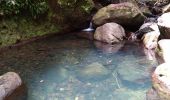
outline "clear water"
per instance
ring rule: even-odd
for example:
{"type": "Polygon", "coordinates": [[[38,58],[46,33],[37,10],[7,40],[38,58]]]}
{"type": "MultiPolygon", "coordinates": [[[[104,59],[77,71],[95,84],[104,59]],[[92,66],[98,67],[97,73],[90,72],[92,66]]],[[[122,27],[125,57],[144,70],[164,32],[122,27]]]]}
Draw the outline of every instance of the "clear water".
{"type": "Polygon", "coordinates": [[[21,47],[13,48],[0,53],[0,74],[2,74],[9,71],[13,71],[19,73],[26,87],[21,90],[26,92],[20,92],[23,94],[12,97],[12,100],[145,100],[146,91],[151,87],[150,73],[153,67],[155,67],[156,63],[147,60],[142,47],[139,43],[134,43],[126,41],[112,46],[100,43],[101,42],[93,42],[88,40],[82,39],[72,36],[62,36],[52,37],[47,39],[39,40],[21,47]]]}

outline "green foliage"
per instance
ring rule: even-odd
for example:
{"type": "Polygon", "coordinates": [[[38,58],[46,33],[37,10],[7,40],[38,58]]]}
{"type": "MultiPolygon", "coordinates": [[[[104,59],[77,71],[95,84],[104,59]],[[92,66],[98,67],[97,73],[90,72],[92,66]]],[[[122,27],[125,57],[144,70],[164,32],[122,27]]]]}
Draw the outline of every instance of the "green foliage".
{"type": "Polygon", "coordinates": [[[4,15],[2,16],[6,15],[4,16],[11,15],[16,15],[27,14],[35,18],[42,14],[46,13],[48,10],[48,5],[46,0],[0,0],[0,14],[1,16],[4,15]]]}
{"type": "Polygon", "coordinates": [[[28,19],[27,17],[27,19],[23,17],[21,19],[21,17],[17,19],[12,18],[10,19],[4,19],[0,21],[1,25],[0,23],[0,47],[5,46],[11,45],[16,43],[20,41],[29,39],[33,37],[41,36],[46,34],[53,33],[60,31],[61,29],[60,27],[52,23],[51,23],[47,20],[40,21],[36,22],[30,18],[28,19]]]}

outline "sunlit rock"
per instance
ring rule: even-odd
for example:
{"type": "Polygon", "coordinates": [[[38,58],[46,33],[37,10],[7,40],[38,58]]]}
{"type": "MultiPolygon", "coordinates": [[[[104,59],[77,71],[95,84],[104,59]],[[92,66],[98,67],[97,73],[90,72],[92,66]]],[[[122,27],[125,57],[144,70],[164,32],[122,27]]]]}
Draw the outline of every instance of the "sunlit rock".
{"type": "Polygon", "coordinates": [[[7,96],[11,94],[15,89],[19,87],[22,83],[21,79],[18,74],[17,74],[13,72],[9,72],[1,76],[0,77],[0,100],[2,100],[7,96]]]}
{"type": "Polygon", "coordinates": [[[165,13],[170,12],[170,4],[169,4],[162,8],[163,11],[161,12],[165,13]]]}
{"type": "Polygon", "coordinates": [[[152,82],[154,90],[155,91],[156,91],[160,99],[158,100],[170,100],[170,63],[164,63],[160,65],[156,68],[156,69],[152,76],[152,82]]]}
{"type": "Polygon", "coordinates": [[[160,33],[157,23],[149,22],[151,23],[145,23],[148,25],[145,25],[153,30],[153,31],[145,33],[143,37],[142,36],[144,45],[147,49],[153,49],[157,47],[158,37],[159,39],[160,33]]]}
{"type": "Polygon", "coordinates": [[[163,58],[165,62],[170,62],[170,39],[163,39],[158,42],[158,43],[162,53],[163,58]]]}
{"type": "Polygon", "coordinates": [[[170,12],[166,13],[165,13],[162,15],[157,19],[158,21],[158,25],[160,29],[161,35],[160,34],[161,38],[167,39],[170,38],[170,12]]]}
{"type": "Polygon", "coordinates": [[[119,43],[111,45],[112,44],[102,43],[104,42],[95,41],[94,43],[96,47],[105,53],[116,53],[124,46],[124,42],[119,43]]]}
{"type": "Polygon", "coordinates": [[[108,77],[110,72],[108,71],[110,70],[108,70],[101,64],[97,62],[95,62],[87,66],[80,68],[77,73],[77,78],[82,81],[91,81],[89,82],[95,81],[99,81],[104,80],[108,77]]]}
{"type": "Polygon", "coordinates": [[[141,25],[143,22],[145,18],[144,16],[139,9],[139,8],[131,3],[125,2],[126,3],[112,4],[111,4],[107,6],[102,8],[94,15],[92,20],[95,25],[98,26],[102,25],[109,22],[113,22],[117,23],[121,25],[128,26],[128,27],[133,26],[135,27],[141,25]]]}
{"type": "Polygon", "coordinates": [[[95,39],[102,42],[108,43],[110,44],[119,42],[123,40],[123,37],[125,37],[125,31],[123,27],[118,24],[114,23],[107,23],[97,28],[94,34],[94,39],[95,39]]]}

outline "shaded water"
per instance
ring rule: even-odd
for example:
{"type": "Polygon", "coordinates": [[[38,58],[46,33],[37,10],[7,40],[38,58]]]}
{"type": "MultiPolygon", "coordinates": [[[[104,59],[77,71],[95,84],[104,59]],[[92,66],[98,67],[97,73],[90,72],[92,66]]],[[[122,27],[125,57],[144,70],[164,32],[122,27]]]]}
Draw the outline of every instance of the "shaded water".
{"type": "Polygon", "coordinates": [[[10,100],[126,100],[144,100],[146,92],[151,86],[150,73],[153,67],[155,67],[156,63],[148,61],[139,43],[125,42],[111,46],[98,42],[94,42],[87,40],[77,38],[73,36],[66,36],[62,36],[52,37],[47,39],[39,40],[21,47],[14,48],[0,53],[0,74],[10,71],[18,72],[24,82],[26,87],[22,96],[15,96],[10,100]]]}

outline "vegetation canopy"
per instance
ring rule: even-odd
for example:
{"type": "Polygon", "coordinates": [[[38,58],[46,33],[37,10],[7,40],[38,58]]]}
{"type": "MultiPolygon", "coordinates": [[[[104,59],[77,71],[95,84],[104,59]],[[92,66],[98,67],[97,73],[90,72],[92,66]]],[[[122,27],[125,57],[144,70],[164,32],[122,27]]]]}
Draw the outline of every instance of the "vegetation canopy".
{"type": "Polygon", "coordinates": [[[47,1],[45,0],[0,0],[0,16],[18,15],[27,14],[34,18],[38,17],[38,16],[43,14],[47,12],[49,7],[48,6],[47,1]]]}

